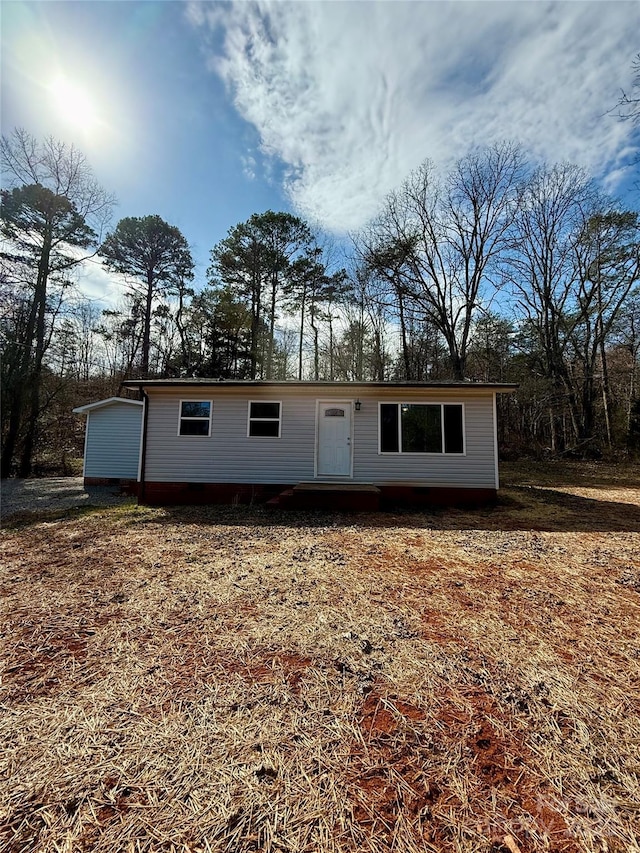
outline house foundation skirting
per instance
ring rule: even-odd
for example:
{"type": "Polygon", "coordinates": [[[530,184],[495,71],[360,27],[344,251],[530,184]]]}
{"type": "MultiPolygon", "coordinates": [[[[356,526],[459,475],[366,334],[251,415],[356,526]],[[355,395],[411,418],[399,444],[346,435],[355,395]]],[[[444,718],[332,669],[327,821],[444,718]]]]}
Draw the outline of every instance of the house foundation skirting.
{"type": "Polygon", "coordinates": [[[84,477],[84,487],[99,486],[113,486],[119,488],[123,494],[133,495],[137,495],[138,491],[138,482],[134,479],[125,478],[95,477],[84,477]]]}
{"type": "MultiPolygon", "coordinates": [[[[330,496],[334,499],[329,504],[321,499],[323,494],[320,488],[317,493],[309,489],[305,490],[305,500],[300,501],[300,506],[296,507],[297,501],[290,497],[296,494],[295,484],[195,483],[145,482],[143,491],[139,496],[139,503],[155,506],[186,504],[241,504],[266,503],[286,492],[290,495],[286,502],[288,509],[310,508],[312,494],[321,496],[315,507],[349,509],[349,498],[356,504],[362,501],[362,494],[355,490],[351,495],[345,490],[338,508],[334,494],[330,496]]],[[[498,492],[493,488],[470,488],[415,486],[391,486],[379,485],[380,508],[389,510],[395,506],[429,507],[446,506],[478,507],[494,503],[498,492]]]]}
{"type": "Polygon", "coordinates": [[[466,507],[470,508],[486,506],[495,503],[497,499],[497,490],[493,488],[432,487],[426,486],[380,486],[383,509],[391,508],[395,505],[425,507],[466,507]]]}
{"type": "Polygon", "coordinates": [[[290,486],[278,484],[214,483],[184,482],[180,483],[158,482],[145,482],[143,494],[139,494],[139,503],[155,506],[186,504],[241,504],[264,503],[290,486]]]}

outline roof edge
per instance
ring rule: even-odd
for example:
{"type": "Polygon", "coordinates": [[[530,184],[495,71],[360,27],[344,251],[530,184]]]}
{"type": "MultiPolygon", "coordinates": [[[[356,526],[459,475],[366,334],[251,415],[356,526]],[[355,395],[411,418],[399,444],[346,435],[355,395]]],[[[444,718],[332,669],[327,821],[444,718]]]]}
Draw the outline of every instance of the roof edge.
{"type": "Polygon", "coordinates": [[[520,385],[515,383],[478,382],[470,380],[421,382],[403,381],[398,382],[386,381],[326,381],[298,380],[282,381],[260,380],[233,380],[209,378],[182,378],[178,379],[149,379],[127,380],[122,383],[127,388],[181,387],[266,387],[281,388],[285,387],[314,388],[396,388],[437,389],[480,389],[508,393],[516,391],[520,385]]]}

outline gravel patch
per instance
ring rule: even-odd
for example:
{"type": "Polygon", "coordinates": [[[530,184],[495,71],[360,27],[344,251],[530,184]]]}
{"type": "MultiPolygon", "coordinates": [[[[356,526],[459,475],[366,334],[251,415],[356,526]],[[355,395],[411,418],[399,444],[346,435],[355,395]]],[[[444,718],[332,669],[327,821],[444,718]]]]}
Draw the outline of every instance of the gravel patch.
{"type": "Polygon", "coordinates": [[[0,490],[0,517],[4,522],[17,513],[28,512],[45,512],[87,506],[110,506],[132,501],[131,497],[121,494],[118,486],[92,486],[85,488],[82,477],[19,479],[6,479],[1,481],[0,490]]]}

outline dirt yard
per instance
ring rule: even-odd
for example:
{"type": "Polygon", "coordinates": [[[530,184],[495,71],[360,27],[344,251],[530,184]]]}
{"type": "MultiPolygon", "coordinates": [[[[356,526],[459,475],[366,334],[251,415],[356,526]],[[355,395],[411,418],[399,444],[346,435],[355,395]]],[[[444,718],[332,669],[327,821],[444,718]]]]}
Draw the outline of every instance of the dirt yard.
{"type": "Polygon", "coordinates": [[[557,466],[543,471],[512,465],[498,507],[480,511],[354,515],[270,513],[259,507],[152,509],[129,505],[72,509],[10,517],[0,540],[1,661],[0,712],[0,851],[22,851],[190,851],[297,853],[412,853],[416,851],[626,853],[640,850],[640,472],[638,468],[557,466]]]}

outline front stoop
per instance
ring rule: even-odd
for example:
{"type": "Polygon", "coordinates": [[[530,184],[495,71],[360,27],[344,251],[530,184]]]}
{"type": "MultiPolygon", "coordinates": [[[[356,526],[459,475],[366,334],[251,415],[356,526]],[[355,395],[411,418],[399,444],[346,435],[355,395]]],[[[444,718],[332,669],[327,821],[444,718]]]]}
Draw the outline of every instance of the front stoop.
{"type": "Polygon", "coordinates": [[[291,489],[287,489],[266,504],[270,507],[295,510],[311,510],[320,509],[354,511],[378,511],[380,507],[381,490],[372,484],[331,483],[301,482],[291,489]]]}

